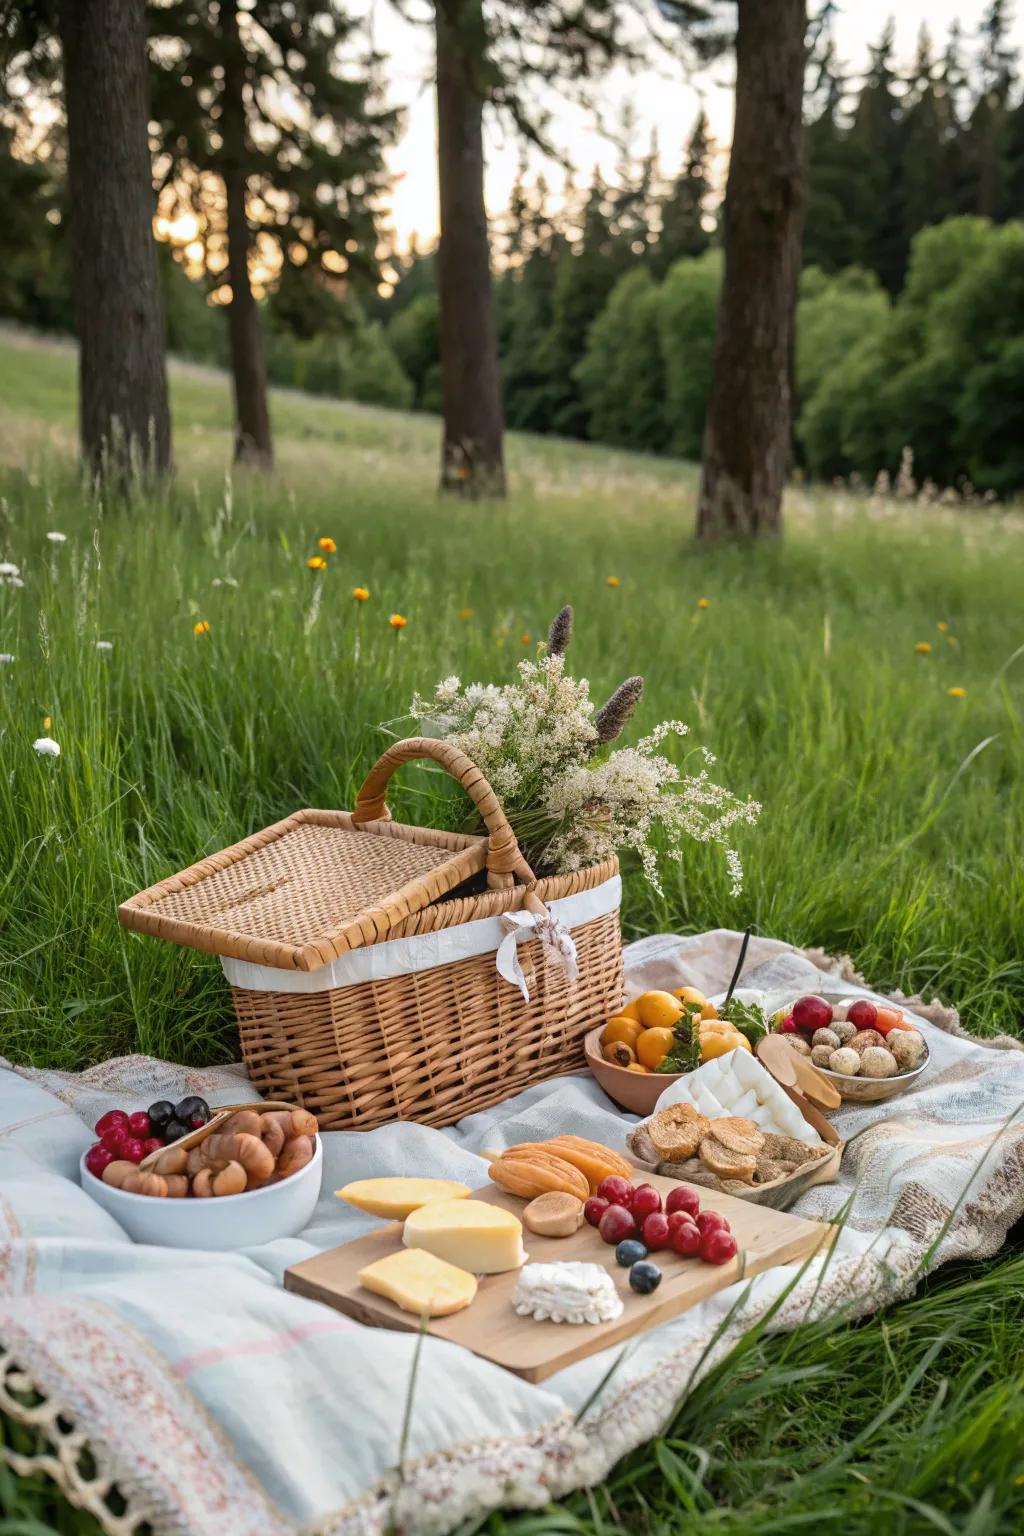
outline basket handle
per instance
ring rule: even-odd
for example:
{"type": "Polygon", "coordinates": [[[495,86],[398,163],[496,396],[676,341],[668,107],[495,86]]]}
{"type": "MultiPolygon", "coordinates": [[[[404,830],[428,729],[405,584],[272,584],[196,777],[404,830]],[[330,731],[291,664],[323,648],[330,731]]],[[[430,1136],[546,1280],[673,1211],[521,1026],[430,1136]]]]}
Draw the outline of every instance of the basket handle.
{"type": "Polygon", "coordinates": [[[353,824],[358,824],[389,816],[385,801],[387,787],[393,773],[402,763],[421,758],[431,758],[453,776],[473,801],[488,831],[487,871],[489,888],[510,887],[518,879],[523,883],[535,883],[536,877],[520,851],[515,834],[494,791],[483,774],[466,754],[451,744],[435,738],[407,738],[396,743],[384,752],[369,772],[360,788],[352,814],[353,824]]]}

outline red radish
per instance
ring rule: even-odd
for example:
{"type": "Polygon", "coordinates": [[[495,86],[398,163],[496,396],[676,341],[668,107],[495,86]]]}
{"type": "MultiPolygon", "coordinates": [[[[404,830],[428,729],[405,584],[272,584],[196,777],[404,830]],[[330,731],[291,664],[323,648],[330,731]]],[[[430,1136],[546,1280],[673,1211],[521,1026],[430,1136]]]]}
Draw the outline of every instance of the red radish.
{"type": "Polygon", "coordinates": [[[100,1142],[96,1142],[88,1151],[85,1158],[85,1166],[90,1173],[101,1179],[105,1168],[114,1160],[114,1155],[100,1142]]]}
{"type": "Polygon", "coordinates": [[[798,1029],[811,1032],[830,1025],[832,1021],[832,1005],[818,995],[809,995],[799,999],[792,1007],[792,1016],[798,1029]]]}
{"type": "Polygon", "coordinates": [[[782,1021],[779,1027],[781,1032],[788,1033],[794,1033],[798,1032],[798,1027],[792,1014],[788,1014],[782,1021]]]}
{"type": "Polygon", "coordinates": [[[660,1194],[654,1187],[647,1184],[641,1184],[634,1189],[629,1207],[639,1224],[648,1215],[661,1212],[662,1208],[662,1202],[660,1194]]]}
{"type": "Polygon", "coordinates": [[[584,1216],[586,1221],[594,1227],[598,1227],[602,1217],[609,1208],[611,1202],[599,1196],[592,1196],[584,1203],[584,1216]]]}
{"type": "Polygon", "coordinates": [[[668,1220],[662,1212],[650,1212],[644,1219],[641,1226],[641,1239],[650,1251],[668,1247],[670,1243],[670,1229],[668,1220]]]}
{"type": "Polygon", "coordinates": [[[161,1150],[164,1144],[159,1137],[152,1136],[143,1140],[143,1155],[147,1156],[154,1152],[161,1150]]]}
{"type": "Polygon", "coordinates": [[[145,1154],[143,1142],[138,1138],[130,1137],[124,1140],[120,1154],[121,1158],[136,1164],[140,1162],[145,1154]]]}
{"type": "Polygon", "coordinates": [[[696,1190],[682,1184],[672,1189],[668,1194],[665,1201],[665,1210],[668,1215],[678,1212],[685,1212],[695,1218],[700,1210],[700,1201],[696,1190]]]}
{"type": "Polygon", "coordinates": [[[614,1246],[624,1239],[635,1236],[636,1225],[630,1211],[620,1205],[610,1205],[601,1218],[598,1229],[601,1237],[607,1244],[614,1246]]]}
{"type": "Polygon", "coordinates": [[[726,1263],[738,1253],[738,1246],[735,1238],[730,1232],[720,1229],[708,1230],[702,1237],[699,1249],[700,1257],[705,1262],[718,1265],[726,1263]]]}
{"type": "Polygon", "coordinates": [[[877,1027],[878,1009],[874,1003],[866,999],[858,999],[849,1006],[847,1013],[847,1020],[859,1030],[877,1027]]]}
{"type": "Polygon", "coordinates": [[[684,1217],[670,1232],[670,1246],[675,1252],[684,1257],[694,1257],[699,1253],[702,1241],[701,1232],[694,1222],[684,1217]]]}
{"type": "Polygon", "coordinates": [[[633,1185],[623,1177],[613,1175],[605,1178],[598,1186],[597,1195],[607,1200],[609,1204],[621,1206],[628,1210],[632,1207],[633,1185]]]}
{"type": "Polygon", "coordinates": [[[730,1230],[728,1220],[718,1212],[707,1210],[700,1212],[696,1218],[696,1224],[702,1235],[713,1230],[722,1230],[727,1232],[730,1230]]]}
{"type": "Polygon", "coordinates": [[[128,1131],[131,1136],[144,1140],[152,1135],[152,1128],[148,1113],[144,1111],[132,1113],[128,1118],[127,1125],[128,1131]]]}
{"type": "Polygon", "coordinates": [[[116,1126],[126,1127],[129,1116],[124,1110],[113,1110],[104,1114],[96,1123],[94,1129],[97,1136],[102,1139],[107,1131],[116,1126]]]}

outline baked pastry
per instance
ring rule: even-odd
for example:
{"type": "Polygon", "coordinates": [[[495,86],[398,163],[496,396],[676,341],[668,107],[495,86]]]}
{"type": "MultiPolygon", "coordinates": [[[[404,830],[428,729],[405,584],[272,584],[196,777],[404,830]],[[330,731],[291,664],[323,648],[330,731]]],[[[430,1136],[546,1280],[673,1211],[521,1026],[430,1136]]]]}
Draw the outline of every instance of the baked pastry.
{"type": "Polygon", "coordinates": [[[688,1104],[678,1103],[658,1112],[645,1123],[646,1132],[660,1159],[671,1161],[685,1161],[696,1153],[703,1138],[711,1128],[711,1123],[705,1116],[688,1104]]]}

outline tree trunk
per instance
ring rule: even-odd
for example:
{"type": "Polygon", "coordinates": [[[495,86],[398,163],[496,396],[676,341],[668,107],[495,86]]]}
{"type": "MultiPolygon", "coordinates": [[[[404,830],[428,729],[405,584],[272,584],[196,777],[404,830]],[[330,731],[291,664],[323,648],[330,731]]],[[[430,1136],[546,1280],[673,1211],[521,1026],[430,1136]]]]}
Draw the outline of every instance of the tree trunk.
{"type": "Polygon", "coordinates": [[[152,223],[154,198],[148,136],[149,109],[145,0],[61,0],[60,21],[68,143],[73,283],[79,347],[79,406],[81,451],[93,474],[123,485],[134,473],[164,472],[170,466],[171,436],[165,365],[165,325],[152,223]]]}
{"type": "Polygon", "coordinates": [[[713,383],[705,431],[696,534],[699,539],[781,533],[783,490],[789,463],[792,401],[790,364],[805,197],[802,112],[806,19],[806,0],[738,0],[734,129],[724,214],[725,273],[718,314],[713,383]]]}
{"type": "Polygon", "coordinates": [[[503,409],[484,194],[484,165],[482,131],[483,97],[480,85],[486,42],[481,0],[435,0],[440,216],[438,268],[443,415],[441,488],[467,495],[504,496],[503,409]]]}
{"type": "Polygon", "coordinates": [[[226,200],[229,279],[232,297],[227,309],[236,424],[234,460],[268,471],[274,462],[269,411],[267,377],[260,318],[249,275],[250,232],[247,209],[245,86],[246,60],[238,27],[236,7],[232,4],[223,6],[224,26],[223,156],[222,161],[226,200]]]}

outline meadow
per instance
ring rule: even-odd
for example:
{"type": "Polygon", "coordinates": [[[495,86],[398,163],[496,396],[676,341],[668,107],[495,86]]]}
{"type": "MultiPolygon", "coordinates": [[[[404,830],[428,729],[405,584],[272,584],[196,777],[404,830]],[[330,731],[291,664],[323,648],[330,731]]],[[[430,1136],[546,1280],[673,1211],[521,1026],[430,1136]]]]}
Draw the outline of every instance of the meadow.
{"type": "MultiPolygon", "coordinates": [[[[1,586],[0,693],[0,1056],[72,1069],[130,1050],[199,1063],[239,1054],[217,962],[121,931],[115,909],[123,897],[302,805],[345,806],[392,732],[408,735],[410,695],[449,674],[499,681],[533,650],[563,602],[576,608],[571,660],[600,701],[630,672],[647,678],[636,734],[665,716],[685,719],[729,786],[762,802],[761,823],[739,839],[746,885],[734,898],[720,853],[702,846],[666,871],[662,896],[626,869],[625,935],[753,924],[761,932],[847,954],[877,987],[941,995],[978,1034],[1022,1033],[1024,909],[1024,514],[1013,507],[940,508],[796,486],[788,497],[785,542],[748,551],[691,544],[695,467],[549,439],[511,438],[509,502],[465,505],[436,497],[437,428],[433,420],[281,392],[274,397],[278,468],[269,480],[229,474],[231,410],[226,378],[179,365],[172,374],[177,477],[161,494],[103,504],[83,489],[74,462],[74,361],[66,349],[0,334],[0,559],[19,566],[24,587],[1,586]],[[324,535],[338,544],[322,573],[306,565],[324,535]],[[61,744],[60,758],[36,756],[31,743],[46,734],[61,744]]],[[[666,1438],[626,1461],[606,1486],[537,1515],[494,1517],[483,1528],[500,1535],[719,1532],[1013,1532],[1024,1524],[1024,1351],[1020,1342],[1024,1256],[1014,1242],[994,1262],[940,1271],[907,1303],[861,1326],[813,1326],[785,1339],[751,1339],[691,1397],[666,1438]]],[[[41,1485],[0,1481],[0,1532],[95,1529],[41,1485]]],[[[407,770],[394,806],[408,820],[452,815],[453,803],[436,774],[407,770]]]]}

